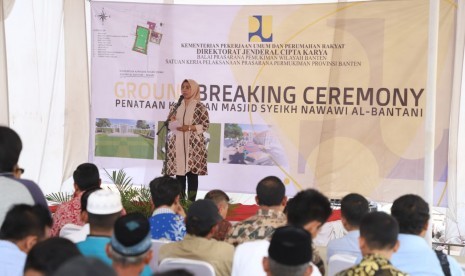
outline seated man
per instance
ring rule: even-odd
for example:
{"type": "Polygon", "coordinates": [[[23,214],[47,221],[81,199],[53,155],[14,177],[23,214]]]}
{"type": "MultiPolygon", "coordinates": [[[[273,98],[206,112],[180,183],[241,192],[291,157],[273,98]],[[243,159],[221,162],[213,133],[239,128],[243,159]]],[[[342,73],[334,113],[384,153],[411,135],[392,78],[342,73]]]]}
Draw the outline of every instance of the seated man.
{"type": "Polygon", "coordinates": [[[121,216],[122,206],[121,199],[119,193],[108,190],[99,190],[90,194],[88,201],[87,208],[90,233],[84,241],[77,243],[78,248],[84,256],[97,257],[109,265],[111,265],[112,261],[106,254],[106,244],[110,242],[110,238],[113,233],[113,227],[116,220],[121,216]]]}
{"type": "Polygon", "coordinates": [[[190,207],[186,219],[186,224],[187,234],[183,240],[178,242],[165,244],[161,247],[159,253],[159,260],[161,261],[166,258],[184,258],[205,261],[211,264],[214,268],[217,276],[227,276],[231,275],[231,270],[234,251],[234,247],[228,243],[212,239],[216,226],[222,219],[218,212],[217,208],[213,202],[209,200],[196,200],[190,207]]]}
{"type": "Polygon", "coordinates": [[[115,271],[101,260],[97,258],[81,256],[75,256],[69,260],[59,267],[53,275],[56,276],[62,276],[64,275],[69,276],[73,276],[77,275],[82,276],[116,276],[115,271]]]}
{"type": "MultiPolygon", "coordinates": [[[[114,232],[114,227],[115,223],[122,213],[123,209],[120,194],[109,190],[97,190],[89,195],[87,206],[88,220],[90,229],[90,233],[84,241],[77,243],[78,248],[84,256],[94,257],[98,258],[107,264],[111,266],[113,261],[108,256],[106,250],[107,244],[110,242],[114,232]]],[[[142,272],[141,275],[147,276],[153,273],[147,265],[142,272]]]]}
{"type": "Polygon", "coordinates": [[[161,239],[173,241],[178,241],[183,239],[186,233],[186,230],[184,221],[185,213],[183,208],[180,203],[181,191],[181,186],[177,180],[168,176],[162,176],[151,181],[149,185],[153,203],[155,207],[155,210],[152,217],[149,218],[152,239],[161,239]]]}
{"type": "MultiPolygon", "coordinates": [[[[311,234],[312,239],[316,237],[321,227],[327,220],[332,212],[328,198],[316,190],[312,189],[307,189],[298,193],[288,202],[287,209],[287,218],[288,224],[297,227],[301,227],[311,234]]],[[[245,242],[237,247],[234,256],[232,276],[251,275],[266,275],[260,264],[260,260],[267,255],[267,250],[270,244],[266,239],[257,241],[245,242]]],[[[316,265],[312,271],[312,276],[324,275],[325,270],[323,261],[312,243],[312,265],[316,265]]]]}
{"type": "Polygon", "coordinates": [[[218,223],[217,233],[212,237],[217,240],[224,241],[229,234],[232,230],[232,224],[224,218],[226,218],[229,206],[229,200],[230,200],[228,196],[225,192],[221,190],[216,189],[210,191],[205,195],[205,199],[212,200],[216,205],[218,207],[219,213],[222,217],[224,219],[218,223]]]}
{"type": "Polygon", "coordinates": [[[40,205],[31,206],[24,204],[13,205],[7,213],[0,229],[0,275],[23,275],[24,267],[27,255],[36,243],[49,237],[48,234],[52,225],[52,220],[49,210],[40,205]]]}
{"type": "MultiPolygon", "coordinates": [[[[296,194],[288,204],[287,209],[287,220],[289,225],[302,227],[310,233],[313,239],[316,238],[322,226],[326,223],[332,212],[330,201],[325,195],[314,189],[307,189],[296,194]]],[[[323,276],[325,273],[324,263],[319,253],[313,245],[312,243],[313,254],[312,255],[312,262],[318,269],[323,276]]]]}
{"type": "Polygon", "coordinates": [[[94,188],[87,189],[81,196],[80,204],[81,208],[80,218],[84,225],[66,224],[61,228],[60,232],[60,236],[70,240],[75,243],[77,243],[85,240],[90,231],[88,220],[87,204],[89,196],[94,192],[102,189],[99,187],[92,187],[94,188]]]}
{"type": "Polygon", "coordinates": [[[397,276],[401,276],[406,274],[396,269],[389,261],[393,253],[396,252],[399,247],[399,241],[397,240],[399,229],[397,222],[393,217],[383,212],[372,212],[364,216],[360,224],[360,236],[359,241],[360,247],[363,257],[362,261],[357,265],[356,265],[335,275],[340,276],[364,275],[397,276]]]}
{"type": "Polygon", "coordinates": [[[81,219],[81,208],[80,199],[84,191],[88,189],[100,187],[101,183],[98,168],[94,164],[88,163],[83,163],[77,167],[73,174],[74,186],[75,191],[73,197],[69,202],[65,202],[58,206],[54,215],[54,221],[51,234],[54,236],[58,236],[62,227],[66,224],[73,224],[81,226],[85,224],[81,219]]]}
{"type": "Polygon", "coordinates": [[[0,194],[0,225],[1,225],[8,210],[15,204],[25,204],[32,205],[39,204],[47,208],[49,207],[42,192],[38,185],[32,181],[18,178],[25,171],[18,166],[18,162],[22,148],[22,143],[20,138],[16,132],[8,127],[0,126],[0,186],[2,187],[2,191],[0,194]]]}
{"type": "Polygon", "coordinates": [[[139,275],[149,263],[152,257],[150,227],[148,220],[144,216],[139,213],[131,213],[121,217],[115,222],[114,233],[109,244],[107,244],[106,250],[107,254],[113,261],[113,267],[119,276],[139,275]]]}
{"type": "Polygon", "coordinates": [[[342,198],[341,203],[341,220],[344,227],[348,233],[344,237],[330,241],[327,246],[327,262],[335,254],[348,254],[356,257],[360,261],[362,256],[360,251],[358,239],[360,235],[359,228],[360,222],[363,216],[369,212],[369,203],[361,194],[351,193],[342,198]]]}
{"type": "Polygon", "coordinates": [[[170,270],[166,270],[168,271],[154,273],[153,276],[194,276],[194,274],[184,269],[174,269],[170,270]]]}
{"type": "Polygon", "coordinates": [[[395,200],[391,208],[391,214],[399,222],[400,233],[399,237],[400,245],[398,252],[394,254],[391,260],[392,264],[402,270],[411,275],[448,275],[443,269],[450,270],[450,275],[464,275],[459,265],[455,259],[449,256],[445,258],[448,264],[442,267],[438,257],[430,246],[429,246],[424,238],[427,230],[430,216],[428,203],[417,195],[409,194],[400,197],[395,200]]]}
{"type": "Polygon", "coordinates": [[[285,195],[285,187],[281,180],[274,176],[268,176],[260,181],[257,185],[256,190],[256,195],[255,199],[259,207],[257,214],[234,225],[231,233],[226,241],[236,246],[246,241],[266,239],[270,239],[275,229],[286,224],[286,217],[283,211],[288,199],[285,195]]]}
{"type": "Polygon", "coordinates": [[[278,276],[282,275],[291,276],[307,276],[312,275],[313,268],[311,264],[312,256],[312,244],[311,236],[307,231],[300,227],[287,226],[276,229],[271,239],[268,251],[268,257],[263,257],[263,268],[268,276],[278,276]]]}
{"type": "Polygon", "coordinates": [[[39,242],[32,248],[27,257],[24,270],[24,276],[51,275],[63,264],[70,259],[76,256],[82,256],[82,255],[74,243],[66,239],[57,237],[52,237],[52,238],[39,242]]]}

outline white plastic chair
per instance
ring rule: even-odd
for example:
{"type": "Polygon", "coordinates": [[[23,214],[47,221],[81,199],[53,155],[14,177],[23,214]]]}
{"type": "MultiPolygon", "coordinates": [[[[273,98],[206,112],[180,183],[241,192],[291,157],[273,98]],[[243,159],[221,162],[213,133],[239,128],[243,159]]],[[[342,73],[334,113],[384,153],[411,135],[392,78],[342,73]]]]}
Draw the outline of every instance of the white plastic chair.
{"type": "Polygon", "coordinates": [[[332,256],[331,256],[328,261],[328,276],[333,276],[339,272],[354,266],[357,259],[357,257],[352,255],[346,254],[336,254],[332,256]]]}
{"type": "Polygon", "coordinates": [[[158,267],[159,258],[159,251],[161,247],[162,246],[171,242],[172,241],[164,240],[160,240],[152,239],[152,248],[151,246],[152,252],[152,258],[150,261],[149,265],[152,270],[152,271],[156,271],[158,267]]]}
{"type": "Polygon", "coordinates": [[[195,276],[215,276],[215,272],[213,266],[209,263],[204,261],[187,259],[181,258],[167,258],[162,260],[158,268],[158,272],[164,272],[169,270],[178,269],[184,269],[190,272],[195,276]]]}

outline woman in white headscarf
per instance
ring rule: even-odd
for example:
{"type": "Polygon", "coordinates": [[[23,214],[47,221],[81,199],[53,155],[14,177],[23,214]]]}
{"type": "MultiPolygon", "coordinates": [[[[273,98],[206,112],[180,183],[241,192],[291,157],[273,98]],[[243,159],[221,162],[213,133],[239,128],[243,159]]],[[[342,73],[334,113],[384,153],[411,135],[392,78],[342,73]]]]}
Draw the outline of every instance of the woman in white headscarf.
{"type": "Polygon", "coordinates": [[[198,83],[190,79],[185,79],[181,86],[181,92],[184,98],[175,113],[170,119],[168,139],[166,169],[165,174],[170,175],[175,175],[182,185],[183,189],[183,194],[185,194],[186,184],[187,177],[187,194],[189,200],[194,201],[198,190],[198,175],[207,175],[207,152],[205,140],[203,133],[209,128],[209,117],[207,108],[200,100],[200,93],[198,83]]]}

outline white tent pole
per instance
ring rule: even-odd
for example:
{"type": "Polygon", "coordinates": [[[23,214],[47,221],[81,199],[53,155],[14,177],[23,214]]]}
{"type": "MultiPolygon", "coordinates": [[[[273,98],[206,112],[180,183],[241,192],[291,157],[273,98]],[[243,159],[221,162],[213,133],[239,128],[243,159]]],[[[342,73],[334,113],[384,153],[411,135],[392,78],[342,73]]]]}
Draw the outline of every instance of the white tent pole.
{"type": "Polygon", "coordinates": [[[0,56],[3,58],[0,58],[0,125],[9,126],[9,108],[8,89],[7,66],[6,51],[6,47],[4,21],[5,18],[4,13],[3,0],[0,0],[0,56]]]}
{"type": "Polygon", "coordinates": [[[463,167],[464,154],[463,145],[460,141],[464,141],[464,131],[463,120],[465,113],[463,106],[465,97],[461,97],[461,89],[465,80],[464,71],[465,19],[465,2],[461,1],[457,2],[455,45],[453,76],[453,97],[451,103],[451,117],[449,131],[449,143],[447,189],[447,198],[448,206],[446,216],[446,241],[454,237],[463,237],[465,221],[465,213],[463,208],[464,204],[463,196],[465,189],[459,184],[464,183],[464,178],[465,174],[462,170],[458,169],[463,167]]]}
{"type": "MultiPolygon", "coordinates": [[[[430,0],[429,11],[428,51],[427,82],[426,91],[427,89],[425,128],[425,150],[424,173],[424,196],[430,207],[432,211],[433,198],[434,176],[435,125],[436,113],[437,62],[438,54],[438,42],[439,20],[440,5],[439,0],[430,0]]],[[[426,235],[426,239],[431,245],[432,233],[431,222],[426,235]]]]}

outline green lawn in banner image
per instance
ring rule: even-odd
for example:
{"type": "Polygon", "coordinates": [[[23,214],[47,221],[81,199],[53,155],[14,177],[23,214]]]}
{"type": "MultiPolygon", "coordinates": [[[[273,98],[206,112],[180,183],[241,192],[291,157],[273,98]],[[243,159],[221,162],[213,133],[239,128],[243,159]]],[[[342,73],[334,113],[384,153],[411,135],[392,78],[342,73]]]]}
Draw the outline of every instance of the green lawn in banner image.
{"type": "MultiPolygon", "coordinates": [[[[208,153],[207,162],[212,163],[219,163],[220,157],[220,152],[221,130],[221,124],[215,123],[210,123],[209,128],[207,132],[210,136],[210,140],[208,144],[208,153]]],[[[165,132],[165,128],[158,137],[157,148],[157,160],[164,160],[164,150],[162,151],[164,147],[166,131],[165,132]]],[[[160,121],[158,124],[158,130],[162,127],[164,122],[160,121]]]]}
{"type": "Polygon", "coordinates": [[[154,159],[154,140],[152,139],[145,138],[141,136],[131,137],[125,137],[109,136],[105,134],[97,134],[95,140],[95,156],[114,157],[134,158],[143,159],[154,159]]]}

